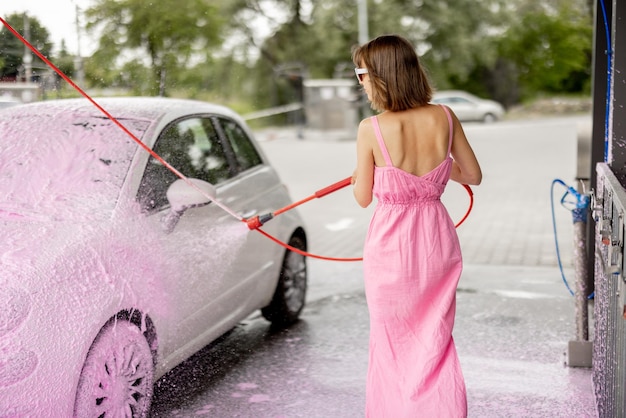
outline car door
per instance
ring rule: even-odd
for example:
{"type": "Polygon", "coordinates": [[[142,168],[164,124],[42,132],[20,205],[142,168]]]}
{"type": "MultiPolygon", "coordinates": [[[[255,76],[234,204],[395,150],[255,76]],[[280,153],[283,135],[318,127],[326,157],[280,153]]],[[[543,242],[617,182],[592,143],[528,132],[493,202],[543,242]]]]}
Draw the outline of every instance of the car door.
{"type": "MultiPolygon", "coordinates": [[[[237,174],[231,184],[226,185],[220,191],[224,202],[228,202],[228,206],[247,219],[259,215],[270,213],[288,204],[287,195],[274,169],[263,161],[247,132],[237,121],[224,117],[214,117],[214,123],[224,138],[225,147],[231,152],[234,159],[233,164],[236,168],[237,174]]],[[[274,288],[274,279],[278,277],[278,265],[282,260],[283,249],[256,231],[251,231],[247,236],[245,257],[234,266],[233,274],[242,281],[232,284],[240,287],[243,293],[255,297],[261,297],[269,283],[274,288]]],[[[278,234],[279,230],[280,220],[267,223],[263,228],[271,234],[278,234]]]]}
{"type": "MultiPolygon", "coordinates": [[[[166,356],[181,345],[191,344],[195,349],[228,329],[258,306],[258,299],[265,297],[257,291],[261,283],[267,283],[269,273],[277,277],[276,269],[279,249],[260,234],[249,230],[245,223],[235,218],[215,204],[191,208],[184,212],[170,229],[165,219],[173,215],[166,196],[168,187],[179,178],[154,158],[150,157],[140,184],[137,199],[150,220],[153,228],[161,230],[162,252],[166,254],[169,273],[165,286],[172,305],[168,318],[170,331],[167,345],[162,347],[166,356]]],[[[178,120],[164,129],[155,143],[154,149],[157,154],[188,178],[204,180],[216,186],[218,200],[233,212],[248,217],[276,209],[274,205],[287,203],[272,198],[279,183],[275,171],[265,164],[244,130],[237,122],[229,118],[207,115],[178,120]]]]}
{"type": "MultiPolygon", "coordinates": [[[[160,234],[159,251],[165,256],[163,262],[165,266],[163,290],[168,296],[167,317],[169,333],[161,346],[165,357],[188,344],[198,345],[229,328],[241,307],[230,290],[235,287],[240,279],[232,274],[233,266],[238,262],[242,252],[248,249],[247,235],[249,231],[244,224],[214,204],[190,208],[177,217],[170,207],[167,198],[167,189],[179,178],[153,157],[149,157],[137,194],[138,202],[149,219],[151,227],[160,234]]],[[[176,121],[165,128],[159,136],[153,148],[158,155],[188,178],[204,180],[216,186],[218,200],[235,193],[232,187],[226,186],[238,173],[209,117],[192,117],[176,121]]]]}

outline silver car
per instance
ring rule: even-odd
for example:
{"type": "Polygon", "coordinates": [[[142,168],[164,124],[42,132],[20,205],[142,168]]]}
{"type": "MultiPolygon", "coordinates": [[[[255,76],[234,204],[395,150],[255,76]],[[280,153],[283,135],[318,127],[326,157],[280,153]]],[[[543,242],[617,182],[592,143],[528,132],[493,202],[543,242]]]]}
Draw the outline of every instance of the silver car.
{"type": "Polygon", "coordinates": [[[21,104],[18,101],[10,99],[6,99],[2,97],[0,97],[0,110],[14,106],[21,104]]]}
{"type": "MultiPolygon", "coordinates": [[[[292,200],[241,118],[229,109],[203,102],[158,98],[97,99],[98,103],[124,126],[126,133],[86,99],[48,101],[13,107],[0,112],[0,338],[0,415],[15,417],[52,416],[65,417],[148,416],[155,380],[258,309],[268,320],[281,327],[295,322],[304,306],[307,283],[306,258],[269,240],[242,221],[284,207],[292,200]],[[167,167],[168,163],[189,179],[181,179],[167,167]]],[[[308,241],[298,212],[292,209],[262,227],[266,232],[297,249],[306,250],[308,241]]]]}
{"type": "Polygon", "coordinates": [[[501,119],[505,113],[504,107],[499,103],[492,100],[482,99],[467,92],[455,90],[446,90],[437,92],[433,96],[432,103],[446,105],[452,109],[460,121],[478,121],[487,123],[491,123],[501,119]]]}

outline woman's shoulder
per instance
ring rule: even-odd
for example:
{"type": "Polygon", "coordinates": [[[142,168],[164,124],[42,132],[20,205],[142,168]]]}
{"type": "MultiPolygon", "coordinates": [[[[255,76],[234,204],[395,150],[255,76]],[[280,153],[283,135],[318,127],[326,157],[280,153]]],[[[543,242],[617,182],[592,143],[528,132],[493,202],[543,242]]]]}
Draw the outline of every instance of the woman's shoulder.
{"type": "Polygon", "coordinates": [[[429,104],[398,112],[386,112],[378,116],[380,125],[394,126],[392,125],[401,126],[415,124],[421,125],[434,123],[446,119],[446,116],[440,105],[429,104]]]}
{"type": "Polygon", "coordinates": [[[372,119],[376,116],[370,116],[361,120],[359,126],[365,127],[372,126],[372,119]]]}
{"type": "Polygon", "coordinates": [[[374,128],[373,121],[373,117],[367,117],[362,120],[359,124],[357,134],[357,141],[359,142],[371,144],[376,141],[374,128]]]}
{"type": "Polygon", "coordinates": [[[380,114],[379,115],[379,119],[401,119],[409,117],[411,118],[419,116],[424,117],[427,115],[435,114],[441,112],[442,112],[442,105],[430,103],[405,110],[392,112],[393,111],[386,111],[380,114]]]}
{"type": "Polygon", "coordinates": [[[360,137],[364,135],[368,132],[373,130],[373,126],[372,117],[369,117],[362,119],[358,127],[358,136],[360,137]]]}

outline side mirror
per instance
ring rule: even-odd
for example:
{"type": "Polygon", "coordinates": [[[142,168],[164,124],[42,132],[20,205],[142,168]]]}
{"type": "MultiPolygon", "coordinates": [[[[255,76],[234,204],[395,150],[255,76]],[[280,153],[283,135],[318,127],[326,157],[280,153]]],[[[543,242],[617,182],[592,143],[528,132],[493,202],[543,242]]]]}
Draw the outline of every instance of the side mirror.
{"type": "Polygon", "coordinates": [[[202,180],[196,179],[188,179],[194,186],[189,185],[185,180],[179,179],[170,185],[166,193],[166,196],[171,208],[169,213],[165,215],[163,221],[166,232],[171,232],[184,212],[191,208],[204,206],[209,204],[217,195],[216,189],[212,184],[202,180]]]}
{"type": "Polygon", "coordinates": [[[203,206],[210,203],[216,196],[216,190],[213,185],[205,181],[197,179],[188,179],[194,186],[189,185],[185,180],[179,179],[170,185],[166,193],[167,199],[173,211],[182,213],[190,208],[203,206]]]}

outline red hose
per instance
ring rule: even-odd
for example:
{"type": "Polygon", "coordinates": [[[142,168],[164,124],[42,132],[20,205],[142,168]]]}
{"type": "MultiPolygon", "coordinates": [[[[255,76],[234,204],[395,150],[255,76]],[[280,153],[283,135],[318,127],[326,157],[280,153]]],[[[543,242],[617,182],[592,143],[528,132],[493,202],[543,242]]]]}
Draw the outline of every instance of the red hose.
{"type": "MultiPolygon", "coordinates": [[[[271,240],[289,250],[304,256],[323,260],[348,262],[355,261],[363,261],[362,257],[347,258],[323,256],[307,252],[289,245],[259,228],[263,225],[259,224],[256,228],[250,228],[254,229],[271,240]]],[[[470,202],[469,203],[468,209],[460,221],[455,224],[455,228],[458,228],[468,217],[473,208],[474,197],[473,196],[473,192],[470,186],[466,184],[461,185],[465,188],[468,193],[470,202]]],[[[323,194],[324,195],[339,189],[350,183],[350,177],[321,190],[322,191],[330,190],[323,194]],[[346,182],[348,184],[342,184],[346,182]]],[[[313,195],[301,202],[310,200],[316,195],[313,195]]]]}
{"type": "Polygon", "coordinates": [[[470,201],[468,209],[465,214],[462,218],[455,226],[455,228],[458,228],[468,217],[473,208],[474,198],[473,192],[470,186],[466,184],[463,184],[463,186],[466,190],[468,192],[470,201]]]}
{"type": "Polygon", "coordinates": [[[333,184],[317,191],[312,195],[306,198],[277,210],[273,212],[274,216],[278,215],[296,207],[315,198],[320,198],[325,196],[350,184],[351,182],[351,177],[347,177],[347,178],[333,184]]]}
{"type": "Polygon", "coordinates": [[[301,255],[313,258],[331,261],[346,261],[344,262],[353,261],[361,261],[362,257],[355,258],[351,258],[331,257],[318,255],[314,254],[301,250],[283,242],[266,232],[259,228],[254,229],[271,240],[289,250],[297,253],[301,255]]]}
{"type": "Polygon", "coordinates": [[[284,207],[273,212],[247,219],[242,219],[251,230],[260,228],[264,223],[272,219],[276,216],[292,209],[315,198],[319,198],[345,187],[351,183],[351,177],[347,177],[347,178],[333,184],[317,191],[313,194],[305,198],[284,207]]]}

